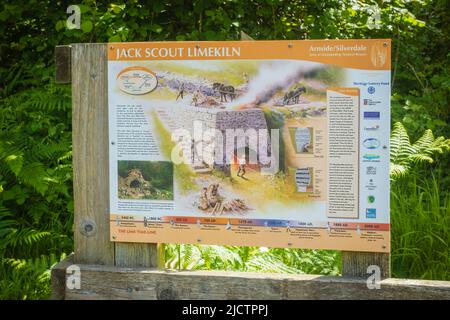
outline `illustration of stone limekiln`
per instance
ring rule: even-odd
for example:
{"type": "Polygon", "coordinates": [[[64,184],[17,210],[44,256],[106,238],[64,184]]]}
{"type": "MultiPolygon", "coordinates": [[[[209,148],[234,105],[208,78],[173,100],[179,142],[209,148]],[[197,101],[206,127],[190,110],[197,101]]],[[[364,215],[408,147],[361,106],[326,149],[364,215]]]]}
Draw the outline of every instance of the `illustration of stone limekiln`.
{"type": "MultiPolygon", "coordinates": [[[[223,171],[225,174],[230,175],[230,165],[237,163],[238,159],[235,157],[245,151],[246,157],[246,166],[256,169],[260,169],[264,164],[261,160],[261,156],[258,152],[259,141],[252,144],[246,137],[245,150],[238,150],[236,135],[237,136],[242,136],[242,132],[249,133],[254,130],[257,134],[259,129],[264,129],[269,135],[269,130],[263,110],[258,108],[254,108],[235,110],[216,109],[188,106],[184,106],[176,111],[173,117],[175,127],[185,129],[191,132],[192,137],[194,137],[194,122],[201,123],[203,132],[208,129],[218,129],[222,134],[222,148],[220,148],[220,139],[216,139],[216,145],[215,160],[213,168],[223,171]],[[229,134],[227,139],[227,130],[235,130],[235,137],[229,134]],[[256,159],[257,163],[249,163],[249,159],[256,159]],[[220,161],[221,155],[219,150],[223,150],[222,155],[222,161],[220,161]]],[[[193,157],[193,169],[198,172],[209,172],[212,168],[201,161],[197,161],[202,158],[197,156],[194,141],[190,143],[183,146],[183,149],[190,152],[193,157]]],[[[267,148],[265,157],[268,157],[267,150],[270,150],[270,141],[267,137],[267,148]]]]}

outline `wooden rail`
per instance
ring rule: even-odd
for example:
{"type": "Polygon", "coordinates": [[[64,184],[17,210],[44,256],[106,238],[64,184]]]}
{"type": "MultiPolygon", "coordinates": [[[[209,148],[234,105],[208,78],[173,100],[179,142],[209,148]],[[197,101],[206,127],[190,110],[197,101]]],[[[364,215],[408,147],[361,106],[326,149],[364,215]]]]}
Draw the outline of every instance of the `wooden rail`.
{"type": "Polygon", "coordinates": [[[153,300],[190,299],[224,299],[247,300],[266,299],[270,300],[289,299],[335,300],[356,299],[450,299],[450,281],[427,281],[421,280],[387,279],[380,281],[380,289],[368,289],[365,279],[311,275],[288,275],[264,273],[256,273],[209,271],[173,271],[139,268],[129,268],[83,264],[79,265],[80,271],[81,289],[67,289],[65,285],[66,277],[66,268],[72,264],[70,257],[53,268],[52,273],[52,285],[53,299],[149,299],[153,300]]]}

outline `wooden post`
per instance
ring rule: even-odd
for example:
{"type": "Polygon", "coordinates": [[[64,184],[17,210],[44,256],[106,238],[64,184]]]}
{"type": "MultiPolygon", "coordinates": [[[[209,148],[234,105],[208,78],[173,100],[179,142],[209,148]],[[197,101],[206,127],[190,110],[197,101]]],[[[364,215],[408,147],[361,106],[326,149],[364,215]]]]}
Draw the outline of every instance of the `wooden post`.
{"type": "Polygon", "coordinates": [[[71,82],[71,46],[67,45],[60,46],[55,46],[55,83],[66,84],[71,82]]]}
{"type": "MultiPolygon", "coordinates": [[[[107,70],[107,44],[76,44],[71,46],[71,67],[72,89],[73,119],[73,154],[75,217],[74,222],[75,252],[74,259],[75,263],[116,265],[130,267],[163,267],[163,246],[155,244],[117,243],[111,242],[109,236],[110,231],[109,189],[108,105],[107,70]]],[[[65,77],[60,75],[61,80],[65,77]]]]}
{"type": "Polygon", "coordinates": [[[380,267],[380,275],[381,279],[390,278],[390,253],[381,253],[359,252],[342,251],[342,275],[347,277],[360,278],[367,278],[371,274],[367,273],[368,267],[372,265],[380,267]]]}

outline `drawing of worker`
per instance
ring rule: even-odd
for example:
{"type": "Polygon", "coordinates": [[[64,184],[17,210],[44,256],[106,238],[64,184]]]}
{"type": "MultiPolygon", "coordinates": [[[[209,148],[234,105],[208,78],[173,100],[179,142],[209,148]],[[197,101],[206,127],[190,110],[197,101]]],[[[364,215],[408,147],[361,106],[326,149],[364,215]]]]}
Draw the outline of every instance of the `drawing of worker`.
{"type": "Polygon", "coordinates": [[[249,82],[249,77],[247,73],[248,72],[243,72],[243,77],[245,84],[248,84],[249,82]]]}
{"type": "Polygon", "coordinates": [[[243,178],[246,173],[245,166],[246,163],[245,156],[243,156],[238,159],[239,168],[238,166],[238,169],[237,176],[243,178]]]}
{"type": "Polygon", "coordinates": [[[203,94],[199,91],[201,90],[196,90],[193,95],[192,99],[191,104],[194,104],[194,106],[198,106],[202,101],[204,99],[203,94]]]}
{"type": "Polygon", "coordinates": [[[307,143],[303,145],[301,153],[302,152],[307,153],[311,153],[311,149],[312,147],[310,143],[307,143]]]}
{"type": "Polygon", "coordinates": [[[183,101],[185,88],[184,82],[182,82],[179,87],[179,92],[176,98],[176,102],[181,96],[181,98],[183,101]]]}

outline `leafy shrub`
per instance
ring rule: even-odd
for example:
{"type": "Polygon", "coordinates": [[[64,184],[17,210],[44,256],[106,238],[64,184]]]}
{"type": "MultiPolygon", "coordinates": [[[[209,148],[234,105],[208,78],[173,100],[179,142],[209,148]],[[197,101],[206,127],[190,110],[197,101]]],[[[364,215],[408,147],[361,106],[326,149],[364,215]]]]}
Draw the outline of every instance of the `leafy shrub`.
{"type": "Polygon", "coordinates": [[[56,261],[54,257],[73,250],[72,228],[73,218],[71,147],[70,121],[71,117],[71,107],[70,92],[68,88],[50,84],[39,90],[26,90],[0,99],[0,274],[0,298],[36,298],[48,296],[49,285],[48,280],[48,268],[56,261]]]}

